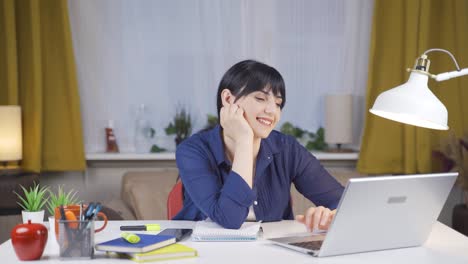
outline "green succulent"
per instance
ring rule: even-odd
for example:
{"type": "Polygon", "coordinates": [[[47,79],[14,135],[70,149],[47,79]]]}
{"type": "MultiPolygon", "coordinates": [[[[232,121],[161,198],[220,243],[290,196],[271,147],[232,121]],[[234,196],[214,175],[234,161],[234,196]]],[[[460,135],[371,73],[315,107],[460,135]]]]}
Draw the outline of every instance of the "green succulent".
{"type": "Polygon", "coordinates": [[[24,195],[21,195],[14,191],[14,192],[18,197],[20,201],[16,202],[26,211],[33,212],[41,211],[44,206],[47,202],[48,200],[49,199],[45,197],[46,192],[48,191],[48,187],[40,187],[39,184],[34,183],[34,186],[33,186],[28,189],[21,185],[19,186],[22,188],[23,192],[24,195]]]}
{"type": "Polygon", "coordinates": [[[326,149],[328,145],[326,144],[324,136],[324,128],[322,127],[319,128],[316,133],[313,133],[295,126],[289,122],[286,122],[281,126],[280,131],[284,134],[291,135],[297,139],[306,138],[307,142],[305,145],[306,149],[310,151],[315,150],[322,150],[326,149]]]}
{"type": "Polygon", "coordinates": [[[281,127],[280,130],[283,134],[290,135],[296,138],[301,138],[304,134],[306,131],[300,128],[293,125],[289,122],[285,122],[281,127]]]}
{"type": "Polygon", "coordinates": [[[312,139],[308,141],[306,145],[306,148],[309,150],[322,150],[326,149],[328,145],[327,144],[325,141],[324,130],[324,128],[320,127],[315,134],[313,133],[309,133],[309,138],[312,139]]]}
{"type": "Polygon", "coordinates": [[[206,124],[204,129],[206,129],[206,130],[214,128],[218,123],[218,117],[210,114],[207,114],[207,124],[206,124]]]}
{"type": "Polygon", "coordinates": [[[49,195],[49,199],[47,203],[47,209],[50,215],[54,215],[55,213],[55,208],[59,206],[71,205],[72,204],[77,204],[78,202],[77,192],[72,189],[67,192],[64,191],[63,187],[59,185],[57,191],[57,193],[55,193],[49,189],[48,191],[49,195]]]}
{"type": "Polygon", "coordinates": [[[153,144],[150,150],[151,153],[157,153],[164,152],[167,150],[164,148],[162,148],[157,145],[158,144],[153,144]]]}
{"type": "Polygon", "coordinates": [[[190,136],[192,131],[192,120],[189,112],[182,107],[178,107],[178,108],[175,115],[173,120],[165,129],[166,134],[169,135],[175,134],[176,136],[175,140],[177,145],[190,136]]]}

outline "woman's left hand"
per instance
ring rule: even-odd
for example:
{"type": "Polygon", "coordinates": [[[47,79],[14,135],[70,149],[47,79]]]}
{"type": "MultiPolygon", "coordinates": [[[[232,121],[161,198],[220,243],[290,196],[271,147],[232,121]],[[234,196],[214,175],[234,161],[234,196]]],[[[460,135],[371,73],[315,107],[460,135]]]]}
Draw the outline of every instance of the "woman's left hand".
{"type": "Polygon", "coordinates": [[[322,230],[328,230],[329,227],[335,215],[337,209],[331,210],[328,208],[321,206],[317,207],[311,207],[306,211],[305,215],[297,215],[296,220],[306,225],[308,232],[321,229],[322,230]]]}

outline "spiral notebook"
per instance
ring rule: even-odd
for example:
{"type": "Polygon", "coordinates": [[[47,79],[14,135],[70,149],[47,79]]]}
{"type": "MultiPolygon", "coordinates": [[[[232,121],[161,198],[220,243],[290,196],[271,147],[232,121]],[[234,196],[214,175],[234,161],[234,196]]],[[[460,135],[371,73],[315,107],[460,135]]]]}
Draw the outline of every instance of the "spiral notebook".
{"type": "Polygon", "coordinates": [[[224,228],[216,223],[208,220],[209,221],[200,221],[196,223],[192,236],[192,241],[255,241],[257,238],[261,229],[261,222],[247,222],[243,223],[239,229],[228,229],[224,228]]]}

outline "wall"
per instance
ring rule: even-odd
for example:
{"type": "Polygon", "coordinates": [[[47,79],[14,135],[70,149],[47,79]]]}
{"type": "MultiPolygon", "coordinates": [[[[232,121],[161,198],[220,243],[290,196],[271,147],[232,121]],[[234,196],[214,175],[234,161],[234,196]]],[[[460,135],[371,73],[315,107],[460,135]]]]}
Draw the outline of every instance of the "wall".
{"type": "Polygon", "coordinates": [[[136,110],[138,105],[145,104],[149,107],[149,119],[157,131],[156,142],[174,144],[164,135],[163,128],[170,122],[178,104],[187,107],[194,118],[196,132],[206,124],[206,114],[216,114],[215,103],[215,93],[222,74],[233,64],[244,59],[256,59],[276,67],[283,75],[287,88],[287,102],[282,115],[282,121],[289,121],[312,132],[324,125],[324,95],[331,93],[348,93],[354,95],[355,103],[353,111],[354,137],[353,144],[358,146],[362,129],[365,109],[364,95],[366,90],[368,53],[373,5],[373,0],[287,1],[279,0],[233,1],[193,0],[151,1],[102,0],[98,1],[69,1],[70,17],[74,49],[76,57],[86,152],[103,152],[105,145],[103,129],[110,119],[114,120],[116,133],[122,152],[131,152],[135,149],[133,144],[136,110]]]}

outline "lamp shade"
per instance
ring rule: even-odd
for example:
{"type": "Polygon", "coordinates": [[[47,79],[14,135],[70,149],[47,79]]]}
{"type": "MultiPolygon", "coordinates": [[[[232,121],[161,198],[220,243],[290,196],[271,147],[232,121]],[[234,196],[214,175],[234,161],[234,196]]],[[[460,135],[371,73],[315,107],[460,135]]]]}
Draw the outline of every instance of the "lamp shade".
{"type": "Polygon", "coordinates": [[[397,87],[384,92],[379,95],[374,103],[373,107],[369,111],[373,114],[395,121],[416,126],[440,130],[447,130],[448,113],[446,108],[434,94],[430,90],[427,85],[428,81],[428,75],[413,71],[410,76],[407,82],[397,87]]]}
{"type": "Polygon", "coordinates": [[[0,106],[0,161],[17,161],[22,159],[22,138],[21,115],[21,110],[19,106],[0,106]]]}
{"type": "Polygon", "coordinates": [[[337,95],[327,95],[325,102],[325,142],[332,144],[346,144],[352,142],[352,96],[349,94],[339,94],[337,95]]]}

